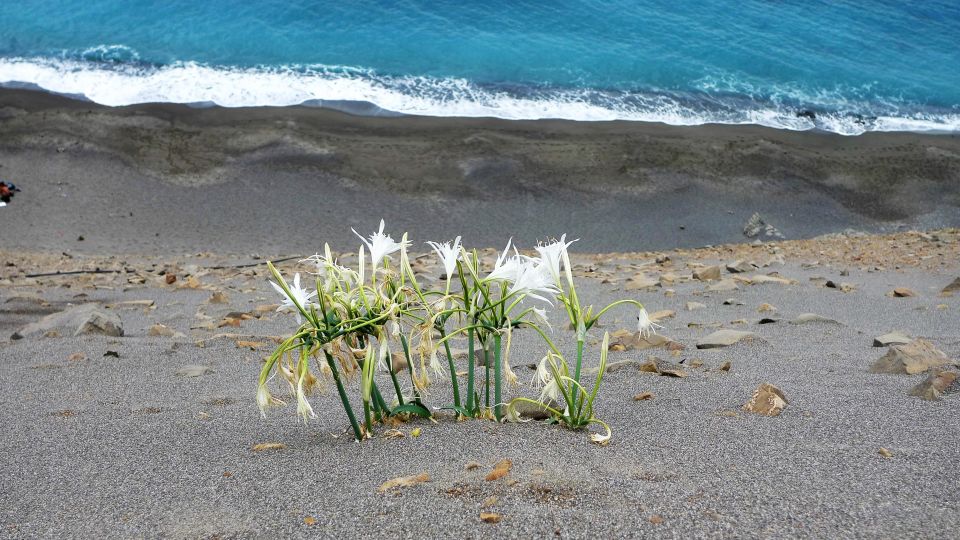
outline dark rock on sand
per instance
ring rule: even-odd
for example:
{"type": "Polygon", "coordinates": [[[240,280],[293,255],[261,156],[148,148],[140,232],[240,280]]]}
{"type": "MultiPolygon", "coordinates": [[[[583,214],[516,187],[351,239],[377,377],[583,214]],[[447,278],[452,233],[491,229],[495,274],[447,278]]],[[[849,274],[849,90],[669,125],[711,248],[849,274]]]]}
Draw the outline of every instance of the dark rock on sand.
{"type": "Polygon", "coordinates": [[[751,263],[738,260],[733,262],[726,265],[727,271],[731,273],[741,273],[752,272],[756,270],[758,267],[751,263]]]}
{"type": "Polygon", "coordinates": [[[745,339],[751,340],[757,338],[757,334],[753,332],[741,331],[727,329],[723,329],[712,333],[698,341],[696,347],[699,349],[705,349],[725,347],[733,345],[745,339]]]}
{"type": "Polygon", "coordinates": [[[930,401],[940,400],[943,394],[960,392],[960,375],[957,371],[951,370],[935,370],[922,382],[913,387],[908,393],[908,395],[919,397],[922,399],[930,401]]]}
{"type": "Polygon", "coordinates": [[[892,345],[902,345],[910,343],[914,339],[900,332],[891,332],[874,338],[873,347],[884,347],[892,345]]]}
{"type": "Polygon", "coordinates": [[[960,290],[960,277],[953,279],[953,281],[941,290],[942,294],[946,294],[951,295],[956,292],[960,290]]]}
{"type": "Polygon", "coordinates": [[[891,295],[898,298],[905,297],[912,297],[917,296],[915,292],[908,288],[903,287],[899,287],[892,290],[891,295]]]}
{"type": "Polygon", "coordinates": [[[911,375],[925,372],[932,368],[938,367],[950,364],[950,360],[944,352],[939,350],[931,343],[922,339],[917,339],[908,344],[891,346],[887,353],[873,364],[869,369],[871,373],[894,374],[906,374],[911,375]]]}

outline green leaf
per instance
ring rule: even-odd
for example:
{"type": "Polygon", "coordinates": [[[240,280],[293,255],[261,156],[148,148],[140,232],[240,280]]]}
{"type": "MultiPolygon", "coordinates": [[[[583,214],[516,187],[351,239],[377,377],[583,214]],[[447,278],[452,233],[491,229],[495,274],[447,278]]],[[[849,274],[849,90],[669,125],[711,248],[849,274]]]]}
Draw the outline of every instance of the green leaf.
{"type": "Polygon", "coordinates": [[[425,407],[415,403],[408,403],[408,404],[397,406],[391,411],[391,415],[396,415],[402,413],[410,413],[415,414],[424,418],[429,418],[432,416],[429,410],[425,407]]]}

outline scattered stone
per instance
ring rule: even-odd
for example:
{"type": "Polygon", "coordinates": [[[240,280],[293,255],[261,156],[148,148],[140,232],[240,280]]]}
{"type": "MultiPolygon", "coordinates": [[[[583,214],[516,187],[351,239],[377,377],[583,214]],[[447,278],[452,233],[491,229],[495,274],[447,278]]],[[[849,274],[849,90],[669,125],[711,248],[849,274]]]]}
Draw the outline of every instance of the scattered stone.
{"type": "Polygon", "coordinates": [[[480,518],[482,522],[493,524],[499,523],[502,519],[502,516],[500,514],[492,512],[480,512],[480,518]]]}
{"type": "Polygon", "coordinates": [[[44,316],[36,322],[27,325],[13,333],[9,338],[15,340],[40,335],[52,330],[69,328],[74,329],[89,317],[89,315],[100,308],[98,304],[93,303],[89,303],[71,307],[63,311],[44,316]]]}
{"type": "Polygon", "coordinates": [[[155,301],[151,299],[144,299],[142,300],[130,300],[117,302],[113,304],[108,305],[109,308],[114,309],[127,309],[136,308],[151,309],[155,308],[155,301]]]}
{"type": "Polygon", "coordinates": [[[480,463],[475,461],[469,461],[464,466],[465,470],[469,471],[474,470],[482,466],[481,465],[480,463]]]}
{"type": "Polygon", "coordinates": [[[693,271],[693,278],[700,281],[710,281],[719,280],[721,276],[721,270],[720,266],[707,266],[709,267],[698,268],[693,271]]]}
{"type": "Polygon", "coordinates": [[[169,273],[167,275],[166,273],[164,280],[167,285],[171,285],[177,281],[177,277],[175,274],[169,273]]]}
{"type": "Polygon", "coordinates": [[[712,333],[698,341],[696,347],[699,349],[707,349],[725,347],[733,345],[745,339],[749,341],[758,337],[756,333],[745,331],[740,331],[727,329],[723,329],[712,333]]]}
{"type": "Polygon", "coordinates": [[[633,399],[635,401],[646,401],[654,399],[654,393],[647,391],[641,393],[634,396],[633,399]]]}
{"type": "Polygon", "coordinates": [[[772,312],[777,310],[778,309],[774,306],[768,303],[763,303],[758,307],[757,311],[762,313],[765,312],[772,312]]]}
{"type": "Polygon", "coordinates": [[[624,283],[624,289],[628,291],[651,288],[660,285],[660,281],[649,277],[644,274],[636,274],[624,283]]]}
{"type": "Polygon", "coordinates": [[[84,334],[99,334],[114,337],[122,337],[124,334],[120,318],[114,313],[109,312],[93,311],[87,315],[74,332],[74,337],[84,334]]]}
{"type": "Polygon", "coordinates": [[[747,278],[737,278],[742,279],[748,283],[753,285],[762,284],[777,284],[788,285],[796,283],[792,280],[775,276],[758,274],[747,278]]]}
{"type": "Polygon", "coordinates": [[[824,283],[824,287],[830,288],[837,289],[843,292],[850,292],[855,290],[855,286],[852,284],[844,282],[837,282],[829,280],[824,283]]]}
{"type": "Polygon", "coordinates": [[[941,294],[946,296],[951,295],[956,292],[960,291],[960,277],[953,279],[953,281],[941,290],[941,294]]]}
{"type": "Polygon", "coordinates": [[[719,371],[726,372],[730,372],[732,365],[731,361],[726,361],[719,367],[719,371]]]}
{"type": "Polygon", "coordinates": [[[908,395],[919,397],[924,400],[932,401],[941,400],[942,394],[960,392],[960,375],[956,371],[944,370],[934,370],[925,380],[912,388],[908,393],[908,395]]]}
{"type": "Polygon", "coordinates": [[[906,374],[911,375],[925,372],[932,368],[948,365],[950,361],[945,353],[939,350],[931,343],[921,338],[904,345],[893,345],[884,356],[877,360],[869,369],[869,373],[898,374],[906,374]]]}
{"type": "Polygon", "coordinates": [[[648,519],[649,522],[654,525],[659,525],[663,523],[665,519],[658,515],[651,515],[648,519]]]}
{"type": "Polygon", "coordinates": [[[81,352],[77,352],[72,354],[68,356],[67,360],[71,362],[83,361],[87,358],[85,354],[81,352]]]}
{"type": "Polygon", "coordinates": [[[699,302],[691,301],[686,303],[686,308],[688,311],[692,311],[700,309],[705,309],[707,306],[704,304],[699,302]]]}
{"type": "Polygon", "coordinates": [[[731,279],[722,279],[716,283],[709,286],[705,289],[709,292],[724,292],[728,291],[737,290],[738,287],[735,281],[731,279]]]}
{"type": "Polygon", "coordinates": [[[876,337],[873,342],[873,347],[884,347],[892,345],[898,345],[907,344],[911,342],[913,339],[900,332],[895,331],[876,337]]]}
{"type": "Polygon", "coordinates": [[[881,457],[888,459],[892,457],[893,456],[892,452],[887,449],[883,447],[879,448],[878,453],[881,457]]]}
{"type": "Polygon", "coordinates": [[[159,323],[151,326],[148,331],[148,336],[159,337],[174,337],[177,333],[175,330],[164,325],[159,323]]]}
{"type": "Polygon", "coordinates": [[[674,341],[669,338],[659,334],[644,335],[640,332],[633,332],[621,329],[616,331],[611,334],[611,342],[608,350],[615,351],[646,350],[645,349],[667,346],[674,341]]]}
{"type": "Polygon", "coordinates": [[[526,418],[534,420],[545,420],[550,418],[550,414],[545,405],[541,406],[527,401],[518,401],[512,407],[521,418],[526,418]]]}
{"type": "Polygon", "coordinates": [[[840,322],[814,313],[802,313],[789,322],[792,324],[798,325],[810,323],[816,323],[841,324],[840,322]]]}
{"type": "Polygon", "coordinates": [[[750,263],[739,260],[728,264],[726,266],[727,271],[731,273],[743,273],[755,271],[758,268],[751,263],[750,263]]]}
{"type": "Polygon", "coordinates": [[[649,315],[650,319],[655,322],[661,320],[675,317],[676,312],[672,310],[660,310],[649,315]]]}
{"type": "Polygon", "coordinates": [[[649,357],[647,361],[639,367],[640,372],[654,373],[658,375],[680,378],[684,378],[688,376],[687,372],[678,366],[662,360],[656,357],[649,357]]]}
{"type": "Polygon", "coordinates": [[[213,304],[225,304],[229,302],[229,295],[222,291],[217,291],[212,294],[208,300],[208,303],[213,304]]]}
{"type": "Polygon", "coordinates": [[[209,367],[200,365],[187,365],[177,370],[175,375],[185,377],[198,377],[214,373],[213,369],[209,367]]]}
{"type": "Polygon", "coordinates": [[[754,213],[744,225],[743,234],[748,238],[757,238],[761,237],[782,239],[785,237],[774,226],[767,223],[759,213],[754,213]]]}
{"type": "Polygon", "coordinates": [[[905,297],[915,297],[916,293],[910,289],[902,287],[899,287],[892,290],[890,294],[894,297],[900,298],[905,297]]]}
{"type": "Polygon", "coordinates": [[[755,391],[751,399],[743,406],[743,410],[753,413],[768,416],[778,416],[786,406],[788,402],[783,392],[779,388],[768,383],[762,383],[755,391]]]}
{"type": "Polygon", "coordinates": [[[745,303],[741,301],[733,298],[730,298],[723,301],[723,305],[728,305],[741,306],[745,303]]]}
{"type": "Polygon", "coordinates": [[[759,319],[758,324],[773,324],[778,322],[781,320],[778,318],[766,317],[759,319]]]}

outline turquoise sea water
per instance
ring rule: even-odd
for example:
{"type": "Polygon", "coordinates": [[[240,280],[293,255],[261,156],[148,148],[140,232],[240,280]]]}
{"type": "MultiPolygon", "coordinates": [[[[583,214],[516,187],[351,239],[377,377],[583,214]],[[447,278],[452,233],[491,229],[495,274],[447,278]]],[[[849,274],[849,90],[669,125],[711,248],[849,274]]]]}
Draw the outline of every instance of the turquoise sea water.
{"type": "Polygon", "coordinates": [[[0,11],[0,84],[35,86],[112,105],[152,102],[212,103],[227,106],[318,104],[333,101],[369,102],[389,111],[425,115],[661,121],[673,124],[752,123],[788,129],[818,129],[853,134],[871,130],[960,131],[960,1],[929,0],[925,2],[780,0],[608,1],[434,0],[324,2],[312,0],[8,0],[0,11]]]}

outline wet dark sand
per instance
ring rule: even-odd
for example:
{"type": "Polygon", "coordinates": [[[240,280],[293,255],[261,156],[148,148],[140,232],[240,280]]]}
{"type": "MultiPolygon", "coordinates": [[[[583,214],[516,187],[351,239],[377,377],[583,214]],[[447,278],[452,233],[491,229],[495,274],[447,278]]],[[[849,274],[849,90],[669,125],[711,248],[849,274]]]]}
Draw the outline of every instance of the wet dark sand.
{"type": "Polygon", "coordinates": [[[195,251],[246,252],[314,252],[321,237],[344,249],[352,244],[349,227],[369,229],[382,217],[419,240],[460,235],[475,245],[495,245],[512,235],[531,239],[565,232],[592,240],[574,246],[585,252],[683,247],[744,240],[743,223],[757,211],[788,238],[803,238],[850,228],[873,232],[960,225],[960,138],[954,135],[872,134],[854,137],[743,126],[679,127],[631,122],[505,121],[490,119],[357,117],[331,110],[305,107],[225,109],[200,109],[168,104],[110,108],[33,91],[0,89],[0,175],[25,189],[0,215],[5,230],[0,247],[103,252],[195,251]]]}

